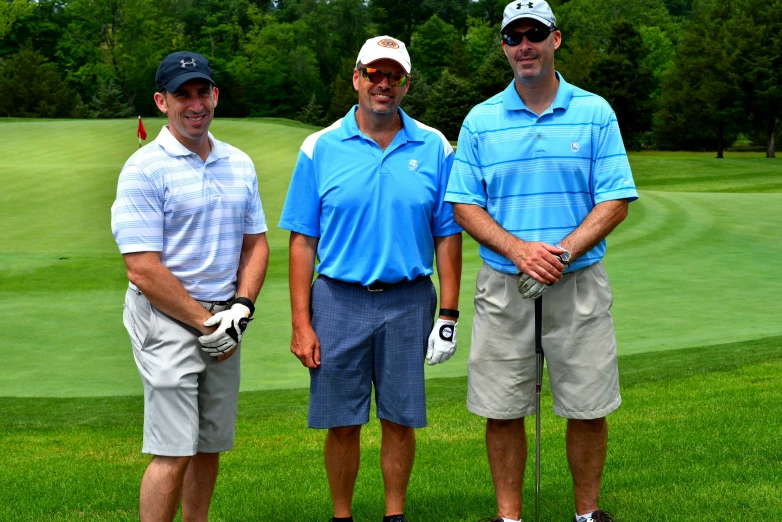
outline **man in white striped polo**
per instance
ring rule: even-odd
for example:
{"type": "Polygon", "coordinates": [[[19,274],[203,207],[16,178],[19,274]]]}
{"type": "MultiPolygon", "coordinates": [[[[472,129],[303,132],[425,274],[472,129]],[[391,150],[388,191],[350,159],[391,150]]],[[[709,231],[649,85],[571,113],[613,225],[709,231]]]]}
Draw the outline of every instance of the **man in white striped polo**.
{"type": "Polygon", "coordinates": [[[124,321],[144,388],[144,436],[142,452],[154,455],[142,479],[140,493],[140,520],[145,521],[172,521],[181,502],[183,520],[206,520],[218,469],[219,453],[233,448],[239,386],[241,339],[254,311],[254,304],[265,277],[269,250],[265,234],[267,228],[258,190],[258,183],[252,160],[240,150],[217,140],[208,131],[219,95],[207,58],[192,52],[176,52],[164,58],[157,71],[155,101],[168,120],[155,140],[132,155],[122,169],[112,210],[112,230],[127,267],[130,284],[125,301],[124,321]]]}
{"type": "Polygon", "coordinates": [[[534,335],[534,300],[542,298],[542,344],[548,366],[556,414],[568,419],[566,448],[574,486],[576,521],[611,521],[610,515],[597,507],[607,448],[607,415],[620,406],[616,345],[611,314],[612,294],[602,261],[605,251],[605,237],[628,215],[628,203],[638,198],[614,111],[604,99],[567,83],[554,67],[554,56],[562,37],[551,9],[545,1],[535,1],[510,3],[505,9],[501,31],[504,51],[516,77],[505,91],[476,106],[465,119],[445,200],[452,202],[456,221],[481,244],[480,252],[484,262],[477,278],[473,332],[468,368],[468,410],[487,418],[487,448],[498,506],[497,522],[520,521],[522,483],[527,451],[523,417],[535,413],[536,363],[534,335]]]}

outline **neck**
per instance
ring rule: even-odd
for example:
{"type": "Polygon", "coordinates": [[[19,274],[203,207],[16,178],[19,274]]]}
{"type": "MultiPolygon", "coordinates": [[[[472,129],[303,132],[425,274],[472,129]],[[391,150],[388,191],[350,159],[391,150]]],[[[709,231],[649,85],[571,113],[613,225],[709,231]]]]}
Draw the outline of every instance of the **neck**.
{"type": "Polygon", "coordinates": [[[371,138],[384,150],[388,147],[398,132],[403,126],[400,114],[398,110],[388,114],[377,114],[368,110],[362,110],[360,106],[356,112],[356,119],[359,130],[371,138]]]}
{"type": "Polygon", "coordinates": [[[207,133],[196,139],[187,139],[171,131],[171,127],[168,126],[171,133],[177,141],[190,151],[196,154],[204,161],[206,161],[211,150],[211,143],[207,133]]]}
{"type": "Polygon", "coordinates": [[[539,115],[550,107],[556,96],[559,85],[559,79],[553,69],[550,73],[536,79],[521,79],[517,76],[515,80],[515,88],[525,105],[531,110],[539,115]]]}

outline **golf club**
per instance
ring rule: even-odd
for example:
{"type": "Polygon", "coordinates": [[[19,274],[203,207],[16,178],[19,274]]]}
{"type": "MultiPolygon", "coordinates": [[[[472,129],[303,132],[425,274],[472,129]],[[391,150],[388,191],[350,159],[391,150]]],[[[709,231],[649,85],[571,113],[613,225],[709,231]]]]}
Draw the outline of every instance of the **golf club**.
{"type": "Polygon", "coordinates": [[[541,413],[541,399],[542,377],[544,361],[544,355],[542,347],[542,295],[535,300],[535,344],[536,366],[536,405],[535,409],[536,419],[536,458],[535,462],[536,466],[535,505],[535,518],[536,522],[540,522],[540,443],[541,423],[540,419],[541,413]]]}

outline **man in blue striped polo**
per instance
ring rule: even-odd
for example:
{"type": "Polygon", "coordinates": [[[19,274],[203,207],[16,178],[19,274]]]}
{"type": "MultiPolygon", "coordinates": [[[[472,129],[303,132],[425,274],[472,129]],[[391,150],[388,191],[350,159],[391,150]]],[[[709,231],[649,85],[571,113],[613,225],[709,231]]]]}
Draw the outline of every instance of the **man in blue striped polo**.
{"type": "Polygon", "coordinates": [[[409,87],[410,59],[403,42],[383,35],[366,41],[359,54],[352,82],[358,93],[358,105],[329,127],[308,137],[301,146],[279,226],[290,231],[290,284],[293,328],[291,350],[311,372],[309,427],[326,430],[325,461],[336,521],[352,521],[352,497],[359,466],[361,426],[369,422],[370,400],[373,383],[382,432],[381,464],[385,488],[386,512],[383,522],[405,522],[404,503],[415,452],[415,429],[426,425],[424,361],[434,364],[447,360],[455,352],[461,261],[461,230],[444,198],[454,150],[441,133],[408,117],[398,106],[409,87]],[[435,253],[441,290],[439,317],[433,326],[438,296],[430,279],[435,253]],[[314,269],[320,274],[312,284],[314,269]]]}
{"type": "Polygon", "coordinates": [[[522,482],[526,458],[524,417],[535,412],[534,299],[543,298],[543,346],[548,365],[556,415],[568,419],[566,448],[574,486],[576,521],[611,520],[609,515],[597,506],[607,447],[607,415],[620,406],[615,335],[611,315],[612,294],[602,261],[606,248],[605,238],[627,215],[629,202],[638,198],[614,112],[604,99],[567,83],[554,67],[554,56],[562,37],[551,9],[545,1],[526,2],[513,2],[505,8],[501,30],[503,49],[516,77],[507,89],[475,107],[467,117],[461,130],[455,161],[446,196],[453,204],[456,221],[481,244],[480,252],[484,262],[477,279],[473,333],[468,368],[468,410],[487,418],[487,447],[498,507],[496,522],[520,520],[522,482]]]}
{"type": "Polygon", "coordinates": [[[140,491],[140,520],[145,521],[172,521],[181,502],[183,520],[206,520],[218,469],[219,453],[233,448],[239,386],[241,339],[254,310],[254,302],[262,286],[267,266],[269,249],[265,235],[267,228],[258,190],[257,178],[252,161],[245,153],[214,138],[208,131],[219,95],[207,58],[193,52],[175,52],[164,59],[157,70],[155,102],[168,121],[155,140],[132,155],[122,169],[112,210],[112,230],[127,267],[130,284],[125,299],[124,319],[144,389],[144,434],[142,452],[154,455],[142,479],[140,491]]]}

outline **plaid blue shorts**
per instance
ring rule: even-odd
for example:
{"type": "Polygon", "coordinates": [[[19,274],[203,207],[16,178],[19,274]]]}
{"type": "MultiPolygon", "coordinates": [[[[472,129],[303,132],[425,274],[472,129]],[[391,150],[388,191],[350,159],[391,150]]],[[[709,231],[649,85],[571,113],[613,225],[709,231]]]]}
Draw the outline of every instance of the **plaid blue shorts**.
{"type": "Polygon", "coordinates": [[[365,424],[369,422],[371,391],[374,382],[378,417],[405,426],[417,428],[426,426],[424,367],[427,340],[433,326],[437,300],[436,290],[428,277],[419,279],[407,285],[394,286],[381,292],[370,292],[362,287],[320,276],[312,286],[312,324],[321,344],[321,366],[310,370],[311,378],[308,427],[322,429],[365,424]]]}

